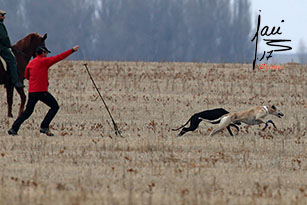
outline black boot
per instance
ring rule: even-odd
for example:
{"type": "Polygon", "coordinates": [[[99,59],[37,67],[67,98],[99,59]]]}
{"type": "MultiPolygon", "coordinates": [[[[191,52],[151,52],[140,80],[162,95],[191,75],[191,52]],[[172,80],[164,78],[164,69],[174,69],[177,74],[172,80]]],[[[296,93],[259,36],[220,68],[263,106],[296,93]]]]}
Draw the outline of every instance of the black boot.
{"type": "Polygon", "coordinates": [[[40,128],[40,133],[43,133],[47,135],[48,136],[54,136],[54,134],[48,129],[50,128],[40,128]]]}
{"type": "Polygon", "coordinates": [[[14,136],[18,135],[16,131],[11,128],[12,129],[8,130],[8,134],[14,136]]]}

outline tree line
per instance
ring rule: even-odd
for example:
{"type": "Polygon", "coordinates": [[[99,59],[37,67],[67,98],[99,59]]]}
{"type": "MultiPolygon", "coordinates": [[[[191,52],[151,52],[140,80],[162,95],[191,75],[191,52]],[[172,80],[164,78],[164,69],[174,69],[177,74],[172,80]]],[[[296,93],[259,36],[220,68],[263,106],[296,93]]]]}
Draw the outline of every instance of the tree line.
{"type": "Polygon", "coordinates": [[[8,11],[5,22],[13,43],[32,32],[48,33],[47,46],[56,53],[64,50],[76,44],[80,45],[82,55],[73,55],[74,59],[99,60],[151,61],[180,61],[213,62],[251,62],[253,55],[253,44],[250,39],[252,31],[250,5],[249,0],[238,0],[234,1],[224,0],[105,0],[60,0],[56,1],[50,0],[39,1],[35,0],[0,0],[1,9],[8,11]]]}

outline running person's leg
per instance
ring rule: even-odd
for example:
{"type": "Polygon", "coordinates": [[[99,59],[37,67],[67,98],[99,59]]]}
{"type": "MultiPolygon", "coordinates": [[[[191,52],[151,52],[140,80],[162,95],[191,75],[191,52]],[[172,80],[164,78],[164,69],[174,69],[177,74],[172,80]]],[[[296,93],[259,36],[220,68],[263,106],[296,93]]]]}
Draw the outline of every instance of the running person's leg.
{"type": "Polygon", "coordinates": [[[59,106],[55,98],[48,92],[44,92],[40,99],[40,101],[41,101],[50,107],[50,110],[49,110],[41,124],[41,132],[42,132],[48,135],[48,134],[44,132],[44,130],[49,131],[49,126],[51,122],[55,116],[59,109],[59,106]]]}
{"type": "Polygon", "coordinates": [[[13,124],[11,129],[9,130],[9,134],[14,134],[16,135],[22,123],[29,118],[32,114],[34,110],[35,106],[39,99],[39,93],[29,93],[29,98],[26,107],[25,111],[17,118],[13,124]]]}

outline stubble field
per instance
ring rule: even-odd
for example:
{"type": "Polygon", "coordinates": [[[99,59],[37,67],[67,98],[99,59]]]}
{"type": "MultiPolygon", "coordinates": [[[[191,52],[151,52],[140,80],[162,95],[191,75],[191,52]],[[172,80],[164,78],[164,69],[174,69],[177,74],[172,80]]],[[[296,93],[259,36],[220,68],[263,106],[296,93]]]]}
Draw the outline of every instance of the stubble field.
{"type": "Polygon", "coordinates": [[[112,123],[104,106],[92,84],[81,61],[64,61],[51,68],[49,72],[50,84],[49,90],[56,98],[60,106],[60,110],[51,125],[55,137],[48,137],[39,133],[39,125],[49,107],[39,102],[32,116],[24,123],[19,131],[19,136],[10,137],[7,133],[17,114],[19,99],[15,94],[14,118],[6,118],[6,97],[4,88],[0,89],[1,110],[0,117],[0,204],[177,204],[307,204],[307,151],[306,147],[307,119],[307,66],[296,64],[285,64],[282,70],[261,70],[251,71],[251,64],[156,63],[132,62],[107,62],[97,61],[87,62],[91,72],[124,138],[115,136],[112,123]],[[277,130],[271,126],[265,131],[261,131],[262,126],[240,126],[240,130],[233,138],[225,131],[213,137],[208,136],[214,125],[202,122],[196,131],[188,133],[182,137],[176,137],[178,133],[170,130],[185,123],[192,114],[208,109],[222,107],[230,111],[240,111],[256,105],[267,105],[274,104],[285,114],[284,118],[269,117],[275,122],[277,130]]]}

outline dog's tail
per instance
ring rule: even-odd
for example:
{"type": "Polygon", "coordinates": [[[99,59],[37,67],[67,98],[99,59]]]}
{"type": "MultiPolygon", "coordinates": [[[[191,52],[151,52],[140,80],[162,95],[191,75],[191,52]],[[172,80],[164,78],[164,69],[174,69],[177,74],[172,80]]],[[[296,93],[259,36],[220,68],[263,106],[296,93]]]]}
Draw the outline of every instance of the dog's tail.
{"type": "Polygon", "coordinates": [[[208,121],[212,124],[219,124],[221,120],[222,119],[216,119],[218,120],[208,121]]]}
{"type": "Polygon", "coordinates": [[[223,116],[222,116],[217,119],[213,120],[209,120],[202,118],[200,119],[207,122],[208,122],[212,124],[219,124],[223,116]]]}
{"type": "Polygon", "coordinates": [[[178,128],[175,128],[171,130],[173,131],[177,131],[182,128],[186,126],[191,120],[191,117],[186,123],[178,128]]]}

